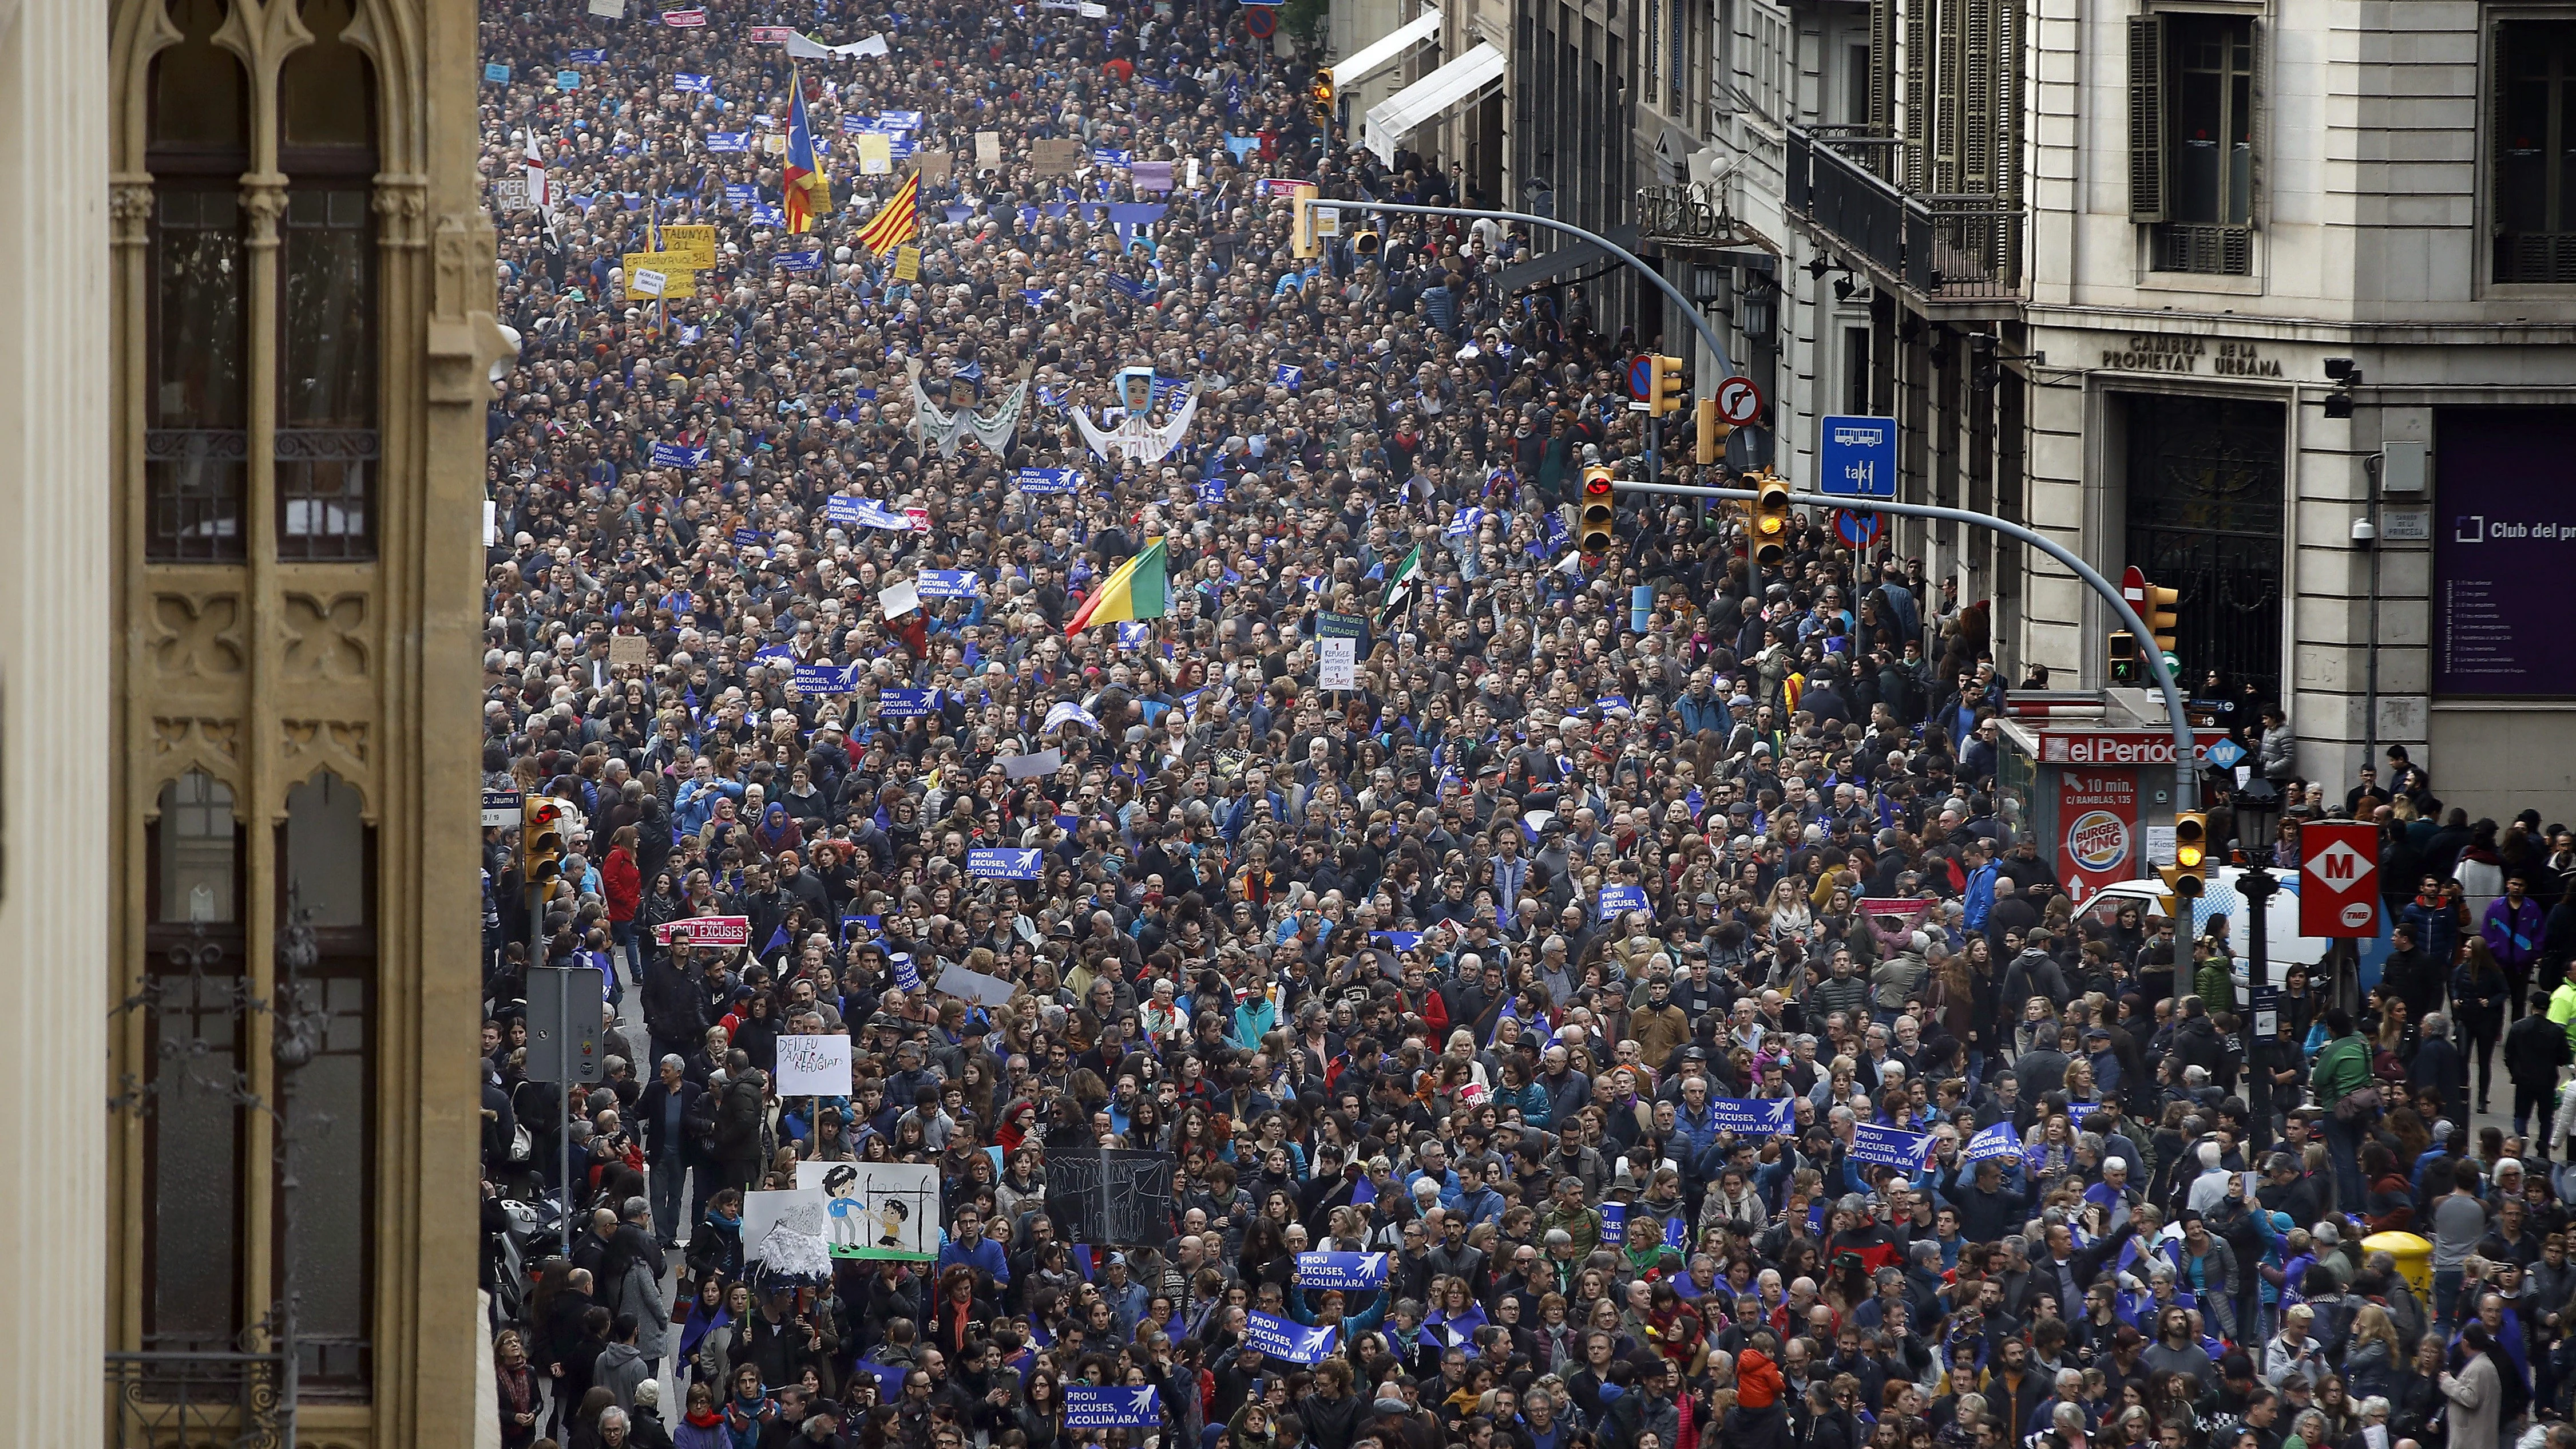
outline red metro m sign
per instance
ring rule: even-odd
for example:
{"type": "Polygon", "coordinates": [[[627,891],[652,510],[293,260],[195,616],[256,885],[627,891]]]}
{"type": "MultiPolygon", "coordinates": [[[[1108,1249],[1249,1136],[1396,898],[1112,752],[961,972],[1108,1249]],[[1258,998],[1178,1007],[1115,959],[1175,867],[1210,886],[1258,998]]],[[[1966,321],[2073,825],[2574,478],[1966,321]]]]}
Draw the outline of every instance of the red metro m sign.
{"type": "Polygon", "coordinates": [[[2379,932],[2382,906],[2378,886],[2378,827],[2366,822],[2306,822],[2300,828],[2300,934],[2320,938],[2375,938],[2379,932]]]}

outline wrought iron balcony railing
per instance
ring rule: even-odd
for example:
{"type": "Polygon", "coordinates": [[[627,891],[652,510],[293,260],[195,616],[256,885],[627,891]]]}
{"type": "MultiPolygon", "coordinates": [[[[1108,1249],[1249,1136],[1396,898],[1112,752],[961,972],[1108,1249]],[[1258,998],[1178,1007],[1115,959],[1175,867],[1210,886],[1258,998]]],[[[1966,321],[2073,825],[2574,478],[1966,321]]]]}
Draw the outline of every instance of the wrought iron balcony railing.
{"type": "Polygon", "coordinates": [[[1909,193],[1892,178],[1904,174],[1901,141],[1853,127],[1791,127],[1787,133],[1785,205],[1843,251],[1852,253],[1911,292],[1931,301],[2011,300],[2021,295],[2022,207],[2007,196],[1909,193]]]}

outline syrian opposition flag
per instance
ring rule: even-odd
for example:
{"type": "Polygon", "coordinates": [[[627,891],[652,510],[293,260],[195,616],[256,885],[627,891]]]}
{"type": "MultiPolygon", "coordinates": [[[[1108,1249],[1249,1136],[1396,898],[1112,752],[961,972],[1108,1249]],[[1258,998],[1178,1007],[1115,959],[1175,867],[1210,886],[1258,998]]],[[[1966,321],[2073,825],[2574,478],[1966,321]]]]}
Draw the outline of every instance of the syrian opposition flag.
{"type": "Polygon", "coordinates": [[[1378,623],[1381,628],[1401,608],[1411,600],[1423,572],[1422,549],[1418,543],[1389,577],[1382,597],[1378,623]]]}
{"type": "Polygon", "coordinates": [[[1112,573],[1086,601],[1065,629],[1069,639],[1087,628],[1106,624],[1160,618],[1168,614],[1170,599],[1166,542],[1159,538],[1112,573]]]}

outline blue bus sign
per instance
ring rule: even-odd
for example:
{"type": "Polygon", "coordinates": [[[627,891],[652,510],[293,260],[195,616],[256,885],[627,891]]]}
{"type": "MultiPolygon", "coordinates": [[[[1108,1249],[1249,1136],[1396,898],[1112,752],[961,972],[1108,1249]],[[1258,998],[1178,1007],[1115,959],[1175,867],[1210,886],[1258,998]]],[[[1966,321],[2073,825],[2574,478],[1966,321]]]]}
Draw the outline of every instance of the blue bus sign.
{"type": "Polygon", "coordinates": [[[1819,492],[1832,495],[1893,499],[1897,490],[1897,425],[1895,419],[1882,417],[1826,415],[1819,420],[1819,492]]]}

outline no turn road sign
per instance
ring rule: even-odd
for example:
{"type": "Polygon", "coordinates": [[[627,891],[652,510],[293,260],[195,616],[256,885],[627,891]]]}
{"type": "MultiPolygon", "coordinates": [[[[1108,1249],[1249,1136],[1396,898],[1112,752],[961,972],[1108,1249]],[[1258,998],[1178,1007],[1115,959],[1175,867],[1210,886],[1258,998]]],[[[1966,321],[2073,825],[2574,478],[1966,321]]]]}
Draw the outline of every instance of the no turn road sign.
{"type": "Polygon", "coordinates": [[[1741,427],[1750,425],[1760,417],[1764,406],[1761,392],[1750,379],[1739,375],[1730,377],[1720,383],[1713,395],[1721,418],[1733,426],[1741,427]]]}

